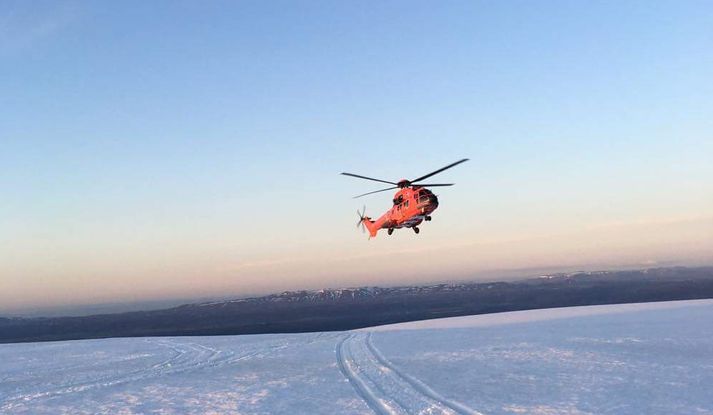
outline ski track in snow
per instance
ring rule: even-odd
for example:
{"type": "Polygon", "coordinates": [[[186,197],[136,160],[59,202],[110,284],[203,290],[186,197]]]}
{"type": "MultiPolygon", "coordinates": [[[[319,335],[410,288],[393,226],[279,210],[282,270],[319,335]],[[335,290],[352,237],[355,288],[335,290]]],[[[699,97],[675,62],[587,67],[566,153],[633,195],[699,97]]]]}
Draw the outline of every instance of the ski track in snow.
{"type": "Polygon", "coordinates": [[[384,357],[371,341],[371,333],[350,333],[338,342],[336,348],[336,356],[338,365],[342,373],[358,394],[373,411],[378,414],[448,414],[479,415],[483,414],[460,403],[446,398],[437,393],[423,382],[405,373],[384,357]]]}
{"type": "Polygon", "coordinates": [[[94,389],[114,386],[132,382],[156,378],[164,376],[199,370],[205,368],[216,368],[237,363],[238,362],[256,357],[263,357],[272,352],[288,346],[283,344],[256,347],[237,354],[232,351],[223,351],[190,341],[182,342],[169,338],[148,338],[146,342],[171,349],[174,353],[170,358],[146,368],[117,375],[99,377],[88,381],[65,384],[53,389],[32,393],[24,393],[6,398],[0,407],[1,412],[10,411],[19,404],[42,398],[49,398],[66,394],[83,392],[94,389]]]}

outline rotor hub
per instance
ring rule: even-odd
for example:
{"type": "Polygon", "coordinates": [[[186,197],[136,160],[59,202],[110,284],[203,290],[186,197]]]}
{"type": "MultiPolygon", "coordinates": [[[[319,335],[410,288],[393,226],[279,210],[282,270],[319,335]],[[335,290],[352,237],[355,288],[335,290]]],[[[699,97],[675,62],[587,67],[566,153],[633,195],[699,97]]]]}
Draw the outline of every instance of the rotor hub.
{"type": "Polygon", "coordinates": [[[403,188],[408,187],[411,185],[411,181],[410,181],[406,179],[403,179],[396,183],[399,188],[403,188]]]}

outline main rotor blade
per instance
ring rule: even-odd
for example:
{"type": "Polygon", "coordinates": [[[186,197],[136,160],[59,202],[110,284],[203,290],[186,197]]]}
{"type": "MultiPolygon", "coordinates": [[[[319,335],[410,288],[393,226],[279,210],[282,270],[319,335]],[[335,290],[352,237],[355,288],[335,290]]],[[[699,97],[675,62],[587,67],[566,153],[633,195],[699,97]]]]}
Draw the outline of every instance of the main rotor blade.
{"type": "Polygon", "coordinates": [[[368,177],[360,175],[349,173],[344,172],[340,173],[343,175],[364,179],[379,182],[390,184],[397,185],[397,183],[368,177]]]}
{"type": "Polygon", "coordinates": [[[396,189],[399,187],[397,186],[393,187],[378,190],[366,193],[354,197],[352,198],[357,198],[371,194],[382,192],[390,190],[396,189]]]}
{"type": "Polygon", "coordinates": [[[428,174],[413,180],[411,180],[411,183],[414,183],[423,180],[455,166],[469,160],[469,159],[465,158],[444,167],[428,174]]]}
{"type": "Polygon", "coordinates": [[[413,186],[420,187],[434,187],[451,186],[455,184],[453,183],[449,183],[445,184],[416,184],[413,186]]]}

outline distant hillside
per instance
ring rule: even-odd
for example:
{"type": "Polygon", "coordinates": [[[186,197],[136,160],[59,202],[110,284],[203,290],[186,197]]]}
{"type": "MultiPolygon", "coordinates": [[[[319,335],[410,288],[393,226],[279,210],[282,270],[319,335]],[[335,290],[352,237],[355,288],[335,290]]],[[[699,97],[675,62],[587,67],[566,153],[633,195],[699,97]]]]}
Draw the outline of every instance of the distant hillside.
{"type": "Polygon", "coordinates": [[[689,268],[675,267],[627,271],[601,271],[551,274],[516,282],[469,283],[385,288],[371,287],[286,292],[261,297],[184,305],[168,309],[75,317],[31,318],[0,319],[0,343],[113,337],[246,334],[342,330],[423,319],[552,307],[713,298],[713,267],[689,268]]]}

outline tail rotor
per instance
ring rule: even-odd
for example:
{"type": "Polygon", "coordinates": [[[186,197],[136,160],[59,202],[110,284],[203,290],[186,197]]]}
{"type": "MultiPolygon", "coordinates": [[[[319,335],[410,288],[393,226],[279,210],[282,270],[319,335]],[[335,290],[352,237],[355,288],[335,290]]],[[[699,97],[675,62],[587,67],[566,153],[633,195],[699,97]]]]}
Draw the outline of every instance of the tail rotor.
{"type": "Polygon", "coordinates": [[[357,228],[361,227],[362,233],[365,233],[365,229],[364,220],[368,219],[365,215],[365,211],[366,207],[364,206],[361,212],[358,210],[356,211],[359,218],[359,220],[356,225],[357,228]]]}

